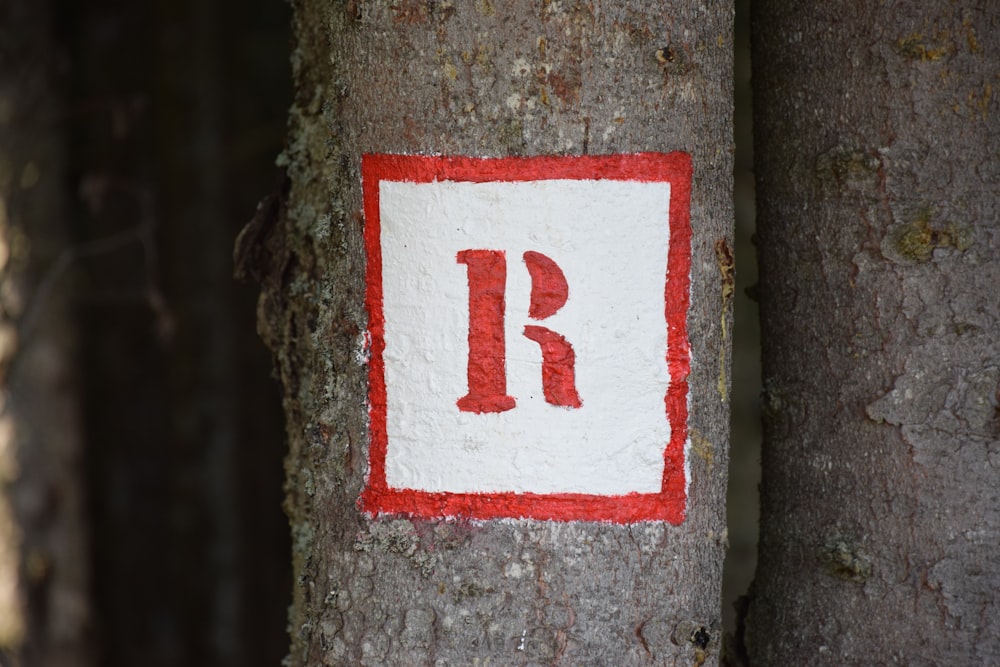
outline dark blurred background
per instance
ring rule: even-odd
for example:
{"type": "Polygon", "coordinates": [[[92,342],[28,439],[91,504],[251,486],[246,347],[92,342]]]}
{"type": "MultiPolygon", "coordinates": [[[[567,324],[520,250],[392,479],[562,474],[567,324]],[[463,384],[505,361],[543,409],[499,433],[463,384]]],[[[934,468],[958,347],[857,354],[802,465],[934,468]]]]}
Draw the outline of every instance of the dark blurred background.
{"type": "MultiPolygon", "coordinates": [[[[287,650],[286,615],[291,590],[288,528],[281,508],[285,443],[278,388],[271,376],[270,356],[255,334],[256,287],[233,282],[231,257],[234,238],[278,180],[274,160],[282,149],[290,100],[291,9],[281,0],[86,0],[37,0],[29,30],[49,31],[44,37],[13,34],[22,27],[0,22],[0,70],[10,75],[12,43],[39,51],[55,110],[32,126],[59,137],[63,147],[59,176],[65,196],[65,244],[35,282],[70,286],[77,392],[82,398],[83,462],[89,547],[90,611],[82,663],[112,666],[279,665],[287,650]]],[[[747,1],[737,2],[736,111],[737,284],[733,380],[733,424],[729,502],[730,530],[723,607],[726,624],[733,625],[732,601],[746,590],[755,564],[759,459],[757,308],[744,292],[757,278],[752,245],[753,201],[747,1]]],[[[9,7],[0,9],[0,18],[18,15],[9,7]]]]}
{"type": "Polygon", "coordinates": [[[725,566],[723,586],[723,619],[729,632],[734,629],[736,620],[733,606],[738,597],[746,593],[756,566],[759,510],[760,454],[761,432],[759,401],[761,383],[760,340],[757,304],[750,296],[757,281],[756,250],[752,242],[755,225],[749,12],[750,0],[737,0],[735,34],[735,102],[734,125],[736,143],[734,185],[736,220],[736,283],[733,346],[731,438],[729,481],[727,500],[729,540],[730,546],[725,566]]]}
{"type": "Polygon", "coordinates": [[[77,321],[90,535],[95,649],[99,664],[111,666],[278,665],[287,653],[286,616],[291,591],[288,529],[281,507],[285,445],[279,391],[271,375],[270,355],[255,334],[256,287],[232,280],[233,239],[277,181],[275,159],[283,145],[291,88],[289,57],[291,42],[291,7],[279,0],[91,0],[53,2],[53,24],[62,57],[58,70],[64,113],[58,120],[69,144],[65,177],[70,193],[71,242],[78,250],[66,279],[74,282],[74,308],[77,321]]]}
{"type": "Polygon", "coordinates": [[[66,119],[70,134],[70,187],[80,193],[73,211],[75,244],[132,235],[132,241],[80,259],[76,271],[87,464],[92,518],[93,590],[101,665],[278,665],[286,653],[285,619],[291,588],[288,529],[281,509],[284,437],[278,389],[271,377],[271,357],[255,334],[256,287],[232,281],[232,241],[278,178],[273,161],[282,148],[290,93],[291,11],[279,0],[90,0],[58,2],[57,23],[68,57],[66,119]]]}

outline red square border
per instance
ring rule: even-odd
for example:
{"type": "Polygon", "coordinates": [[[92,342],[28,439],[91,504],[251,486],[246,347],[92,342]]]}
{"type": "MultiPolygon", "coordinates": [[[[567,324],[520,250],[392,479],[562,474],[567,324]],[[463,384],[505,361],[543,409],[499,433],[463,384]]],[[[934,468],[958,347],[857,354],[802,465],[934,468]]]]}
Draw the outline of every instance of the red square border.
{"type": "Polygon", "coordinates": [[[461,517],[480,520],[511,518],[564,521],[599,521],[625,524],[646,521],[682,522],[686,512],[687,474],[684,450],[688,435],[688,376],[691,362],[686,320],[690,299],[691,229],[690,225],[691,157],[685,152],[592,156],[555,156],[492,158],[367,154],[362,157],[362,175],[366,260],[366,306],[369,317],[370,356],[368,377],[370,430],[369,473],[358,506],[369,515],[388,514],[428,518],[461,517]],[[664,287],[665,301],[664,317],[669,383],[664,399],[665,417],[670,426],[670,438],[665,448],[662,484],[659,493],[630,493],[622,495],[595,495],[575,493],[464,493],[434,492],[390,487],[386,482],[387,428],[387,399],[383,353],[385,349],[379,187],[382,181],[425,183],[437,181],[476,182],[511,182],[553,180],[604,180],[670,183],[668,269],[664,287]]]}

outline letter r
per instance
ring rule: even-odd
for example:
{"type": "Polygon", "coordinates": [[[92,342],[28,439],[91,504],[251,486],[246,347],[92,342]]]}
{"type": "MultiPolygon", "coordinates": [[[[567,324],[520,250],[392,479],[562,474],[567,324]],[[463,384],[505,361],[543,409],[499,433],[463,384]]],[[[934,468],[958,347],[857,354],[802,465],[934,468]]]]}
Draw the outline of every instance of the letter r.
{"type": "MultiPolygon", "coordinates": [[[[516,399],[506,393],[506,346],[504,325],[506,277],[506,261],[504,252],[499,250],[471,249],[457,252],[457,262],[466,265],[469,289],[469,318],[467,375],[468,393],[456,402],[460,411],[477,413],[506,411],[515,407],[516,399]]],[[[574,408],[580,408],[582,403],[575,386],[575,355],[572,345],[561,335],[546,327],[527,325],[522,333],[525,337],[539,344],[542,356],[542,383],[545,400],[550,404],[574,408]]],[[[546,319],[561,309],[568,299],[568,286],[563,272],[553,260],[540,252],[529,251],[522,256],[531,277],[529,316],[536,321],[546,319]]]]}
{"type": "MultiPolygon", "coordinates": [[[[572,345],[561,335],[545,327],[526,325],[522,335],[539,344],[542,354],[542,380],[545,399],[549,404],[575,408],[581,407],[582,403],[575,386],[575,355],[572,345]]],[[[529,314],[532,319],[542,320],[556,313],[568,301],[568,285],[561,269],[552,259],[541,253],[529,251],[524,253],[523,258],[530,274],[532,283],[529,314]]]]}

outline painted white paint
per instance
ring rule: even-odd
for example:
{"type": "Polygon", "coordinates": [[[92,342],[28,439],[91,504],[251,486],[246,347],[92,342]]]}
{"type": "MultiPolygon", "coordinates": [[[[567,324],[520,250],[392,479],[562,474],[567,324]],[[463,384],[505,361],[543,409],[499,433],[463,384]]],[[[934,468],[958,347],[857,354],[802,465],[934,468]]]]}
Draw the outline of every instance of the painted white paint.
{"type": "Polygon", "coordinates": [[[522,182],[380,182],[380,202],[387,406],[386,480],[390,488],[453,492],[519,492],[611,495],[660,492],[665,450],[670,434],[664,403],[668,382],[664,291],[669,233],[668,222],[669,182],[550,180],[522,182]],[[514,410],[482,415],[459,411],[455,401],[467,393],[468,317],[467,267],[456,262],[456,253],[468,249],[504,250],[507,258],[506,322],[507,392],[518,401],[514,410]],[[552,406],[543,399],[539,345],[521,335],[525,324],[543,325],[565,336],[576,352],[576,385],[583,404],[579,409],[552,406]],[[558,313],[540,322],[528,318],[531,280],[521,255],[528,249],[546,254],[561,266],[569,286],[569,300],[558,313]]]}

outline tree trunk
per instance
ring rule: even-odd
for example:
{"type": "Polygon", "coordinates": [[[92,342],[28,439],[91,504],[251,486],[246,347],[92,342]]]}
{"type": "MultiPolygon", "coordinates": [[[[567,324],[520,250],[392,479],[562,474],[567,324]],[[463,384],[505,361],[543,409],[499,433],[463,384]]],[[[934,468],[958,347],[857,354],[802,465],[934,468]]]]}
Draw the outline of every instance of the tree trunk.
{"type": "Polygon", "coordinates": [[[0,383],[0,665],[80,666],[93,664],[92,610],[89,595],[89,566],[77,379],[73,366],[76,337],[72,322],[65,250],[69,233],[64,185],[66,166],[64,138],[58,118],[65,81],[60,66],[65,54],[52,33],[53,19],[50,3],[10,3],[0,5],[0,22],[4,34],[0,42],[0,383]]]}
{"type": "MultiPolygon", "coordinates": [[[[721,565],[726,541],[724,503],[727,458],[732,196],[731,125],[732,10],[683,2],[651,9],[648,3],[296,2],[296,90],[285,162],[290,180],[289,199],[271,198],[237,244],[240,270],[262,279],[259,329],[273,350],[284,387],[290,445],[286,506],[292,525],[296,586],[291,614],[292,664],[542,664],[613,665],[717,662],[721,565]],[[689,152],[693,166],[691,217],[689,398],[686,514],[678,526],[659,519],[634,522],[471,518],[459,510],[438,518],[403,512],[380,514],[358,504],[368,476],[372,437],[366,401],[371,401],[364,345],[367,330],[364,228],[373,218],[362,214],[362,154],[482,156],[598,155],[689,152]]],[[[610,414],[606,418],[627,427],[631,414],[610,414]]]]}
{"type": "Polygon", "coordinates": [[[747,621],[748,650],[753,664],[995,664],[1000,662],[1000,525],[998,384],[1000,380],[1000,301],[1000,229],[998,225],[1000,129],[996,91],[1000,53],[1000,12],[992,2],[803,3],[772,0],[754,3],[754,77],[765,426],[760,561],[747,621]]]}

